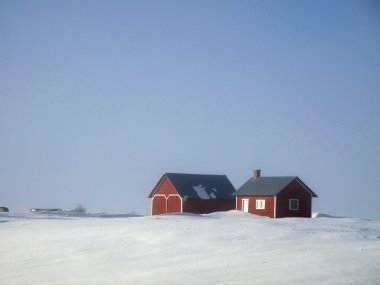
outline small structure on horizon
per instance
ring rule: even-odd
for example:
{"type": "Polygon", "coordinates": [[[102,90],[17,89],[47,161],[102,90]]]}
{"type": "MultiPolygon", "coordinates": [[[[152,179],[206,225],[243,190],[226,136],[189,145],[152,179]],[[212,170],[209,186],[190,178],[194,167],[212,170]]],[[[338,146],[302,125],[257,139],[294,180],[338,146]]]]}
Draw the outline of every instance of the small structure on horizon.
{"type": "Polygon", "coordinates": [[[5,207],[1,206],[3,207],[0,207],[0,212],[9,212],[9,208],[5,207]]]}
{"type": "Polygon", "coordinates": [[[272,218],[297,217],[312,217],[312,198],[317,196],[298,176],[272,177],[261,177],[261,171],[257,169],[254,172],[252,177],[238,189],[234,195],[236,196],[236,210],[239,210],[257,215],[266,216],[272,218]]]}
{"type": "Polygon", "coordinates": [[[49,213],[51,214],[62,213],[62,209],[58,208],[33,208],[29,210],[29,213],[49,213]]]}
{"type": "Polygon", "coordinates": [[[151,198],[151,214],[154,215],[172,213],[180,213],[184,212],[201,214],[205,213],[209,213],[217,211],[226,211],[235,209],[235,198],[232,194],[236,191],[234,187],[225,175],[211,175],[193,174],[171,173],[164,173],[148,197],[151,198]]]}

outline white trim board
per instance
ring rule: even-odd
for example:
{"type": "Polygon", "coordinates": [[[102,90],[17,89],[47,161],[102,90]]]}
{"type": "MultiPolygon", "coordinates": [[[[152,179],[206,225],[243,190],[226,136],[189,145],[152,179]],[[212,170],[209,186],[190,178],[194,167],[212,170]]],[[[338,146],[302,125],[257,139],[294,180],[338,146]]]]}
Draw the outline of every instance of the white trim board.
{"type": "Polygon", "coordinates": [[[277,216],[277,196],[274,196],[274,218],[278,217],[277,216]]]}

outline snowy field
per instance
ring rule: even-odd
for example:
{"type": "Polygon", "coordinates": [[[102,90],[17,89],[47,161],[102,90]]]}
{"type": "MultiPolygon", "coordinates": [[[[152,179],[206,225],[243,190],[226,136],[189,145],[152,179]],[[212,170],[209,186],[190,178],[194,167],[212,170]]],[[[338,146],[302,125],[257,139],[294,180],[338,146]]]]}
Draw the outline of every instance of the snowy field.
{"type": "Polygon", "coordinates": [[[325,217],[309,219],[294,218],[273,220],[235,211],[205,215],[170,215],[150,217],[112,218],[63,217],[40,219],[0,215],[0,284],[138,284],[368,284],[380,284],[380,221],[349,218],[333,218],[325,217]]]}

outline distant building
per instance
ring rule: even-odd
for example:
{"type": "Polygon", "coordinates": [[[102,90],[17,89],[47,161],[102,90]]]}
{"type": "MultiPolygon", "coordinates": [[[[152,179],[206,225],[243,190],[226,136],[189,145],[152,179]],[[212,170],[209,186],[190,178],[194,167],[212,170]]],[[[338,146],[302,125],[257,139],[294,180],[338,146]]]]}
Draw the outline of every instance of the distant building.
{"type": "Polygon", "coordinates": [[[0,212],[9,212],[9,209],[6,207],[0,207],[0,212]]]}
{"type": "Polygon", "coordinates": [[[151,199],[151,214],[154,215],[172,213],[180,213],[184,212],[195,213],[209,213],[217,211],[226,211],[235,209],[235,198],[233,194],[236,190],[225,175],[210,175],[192,174],[170,173],[165,173],[160,179],[149,195],[151,199]]]}
{"type": "Polygon", "coordinates": [[[62,210],[63,209],[55,208],[34,208],[29,210],[30,213],[49,213],[53,214],[58,213],[63,213],[62,210]]]}
{"type": "Polygon", "coordinates": [[[312,198],[317,196],[301,179],[295,176],[279,177],[261,177],[260,170],[255,170],[252,178],[251,178],[238,189],[234,195],[236,196],[236,209],[258,215],[265,216],[272,218],[297,217],[311,217],[312,213],[312,198]]]}

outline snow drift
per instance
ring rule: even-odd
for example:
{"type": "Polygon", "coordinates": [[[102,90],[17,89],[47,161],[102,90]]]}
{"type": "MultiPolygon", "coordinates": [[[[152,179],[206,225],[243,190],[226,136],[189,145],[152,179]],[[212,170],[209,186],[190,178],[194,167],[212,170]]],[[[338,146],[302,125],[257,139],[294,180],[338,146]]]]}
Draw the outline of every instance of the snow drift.
{"type": "Polygon", "coordinates": [[[379,284],[380,276],[380,221],[349,218],[343,219],[320,218],[316,219],[289,218],[285,219],[270,219],[236,211],[206,215],[182,214],[144,217],[103,219],[91,217],[65,217],[54,219],[26,219],[22,217],[14,218],[7,216],[0,216],[0,231],[1,235],[0,250],[0,284],[217,284],[379,284]]]}

